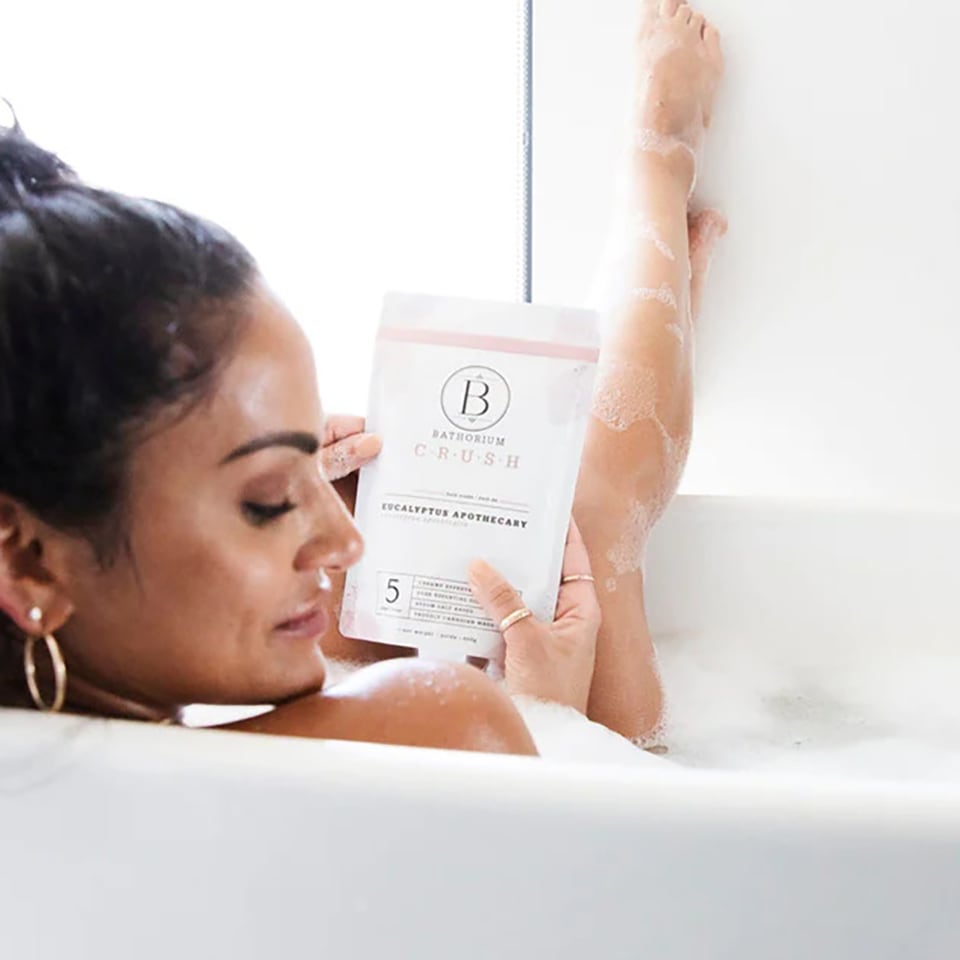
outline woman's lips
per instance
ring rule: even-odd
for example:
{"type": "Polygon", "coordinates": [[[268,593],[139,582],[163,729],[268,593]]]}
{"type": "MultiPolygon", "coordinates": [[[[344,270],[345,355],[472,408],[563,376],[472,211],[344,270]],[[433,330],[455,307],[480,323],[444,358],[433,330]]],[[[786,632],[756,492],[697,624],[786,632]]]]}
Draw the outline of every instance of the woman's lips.
{"type": "Polygon", "coordinates": [[[325,632],[330,622],[330,616],[322,604],[317,604],[301,615],[278,624],[276,630],[287,636],[306,637],[313,637],[318,636],[325,632]]]}

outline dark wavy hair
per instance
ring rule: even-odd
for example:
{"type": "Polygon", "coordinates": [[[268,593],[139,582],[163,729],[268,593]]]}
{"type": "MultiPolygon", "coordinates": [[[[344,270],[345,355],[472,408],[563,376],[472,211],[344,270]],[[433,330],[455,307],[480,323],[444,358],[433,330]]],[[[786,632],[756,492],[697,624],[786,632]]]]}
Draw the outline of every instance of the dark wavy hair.
{"type": "MultiPolygon", "coordinates": [[[[14,127],[0,127],[0,493],[10,496],[53,527],[86,536],[103,568],[114,562],[125,540],[125,484],[131,452],[151,427],[166,420],[160,414],[181,415],[206,397],[244,322],[243,299],[253,291],[259,273],[253,256],[225,229],[171,205],[110,192],[84,184],[67,164],[26,137],[8,100],[14,127]]],[[[22,634],[0,613],[0,704],[23,701],[22,634]]]]}

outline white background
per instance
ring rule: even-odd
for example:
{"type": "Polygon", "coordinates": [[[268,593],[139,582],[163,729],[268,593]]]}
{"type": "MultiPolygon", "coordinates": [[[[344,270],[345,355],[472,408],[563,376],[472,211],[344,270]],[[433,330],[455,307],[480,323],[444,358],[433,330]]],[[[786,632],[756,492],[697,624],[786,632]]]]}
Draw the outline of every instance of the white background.
{"type": "MultiPolygon", "coordinates": [[[[172,0],[161,5],[95,0],[79,4],[59,1],[5,11],[0,93],[12,102],[27,135],[59,155],[87,180],[113,190],[165,200],[221,223],[236,234],[258,259],[267,280],[309,331],[317,356],[321,391],[327,410],[365,410],[372,338],[386,289],[512,300],[521,299],[521,97],[519,0],[449,3],[442,0],[377,0],[360,4],[287,0],[258,4],[172,0]]],[[[0,103],[0,123],[9,123],[8,109],[0,103]]]]}
{"type": "MultiPolygon", "coordinates": [[[[176,0],[148,18],[140,6],[95,0],[82,6],[59,2],[8,14],[0,93],[12,99],[27,133],[102,186],[166,200],[222,222],[252,249],[271,284],[311,333],[328,410],[363,410],[373,330],[386,289],[519,300],[520,296],[520,98],[518,1],[449,4],[434,0],[354,5],[279,1],[266,8],[176,0]]],[[[713,266],[697,346],[697,420],[682,492],[802,495],[960,504],[960,448],[953,416],[960,407],[960,335],[953,287],[958,240],[960,141],[953,128],[960,63],[954,52],[960,11],[942,0],[915,9],[892,0],[825,2],[702,0],[724,35],[728,69],[701,177],[700,201],[722,206],[732,223],[713,266]]],[[[533,300],[577,306],[584,301],[604,236],[632,81],[633,32],[638,0],[537,0],[535,11],[533,300]]]]}
{"type": "MultiPolygon", "coordinates": [[[[702,172],[699,200],[725,209],[732,224],[713,264],[697,344],[697,409],[693,447],[681,491],[690,493],[770,494],[960,505],[960,437],[955,423],[960,406],[960,326],[956,301],[960,198],[958,114],[960,7],[942,0],[917,5],[894,0],[807,0],[704,0],[696,5],[714,20],[724,37],[728,67],[702,172]]],[[[633,37],[638,0],[540,0],[535,5],[533,300],[583,304],[609,213],[632,81],[633,37]]]]}

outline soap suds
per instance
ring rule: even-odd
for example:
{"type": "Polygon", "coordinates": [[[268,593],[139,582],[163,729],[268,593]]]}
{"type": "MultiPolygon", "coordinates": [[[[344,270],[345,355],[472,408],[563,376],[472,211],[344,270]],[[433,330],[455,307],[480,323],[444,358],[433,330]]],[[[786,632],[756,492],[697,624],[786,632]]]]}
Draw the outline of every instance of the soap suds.
{"type": "Polygon", "coordinates": [[[621,432],[639,421],[648,420],[654,423],[663,438],[666,453],[671,457],[676,453],[678,445],[657,415],[657,373],[652,367],[625,361],[601,360],[597,369],[592,408],[593,415],[612,429],[621,432]]]}
{"type": "Polygon", "coordinates": [[[325,471],[327,479],[334,481],[345,477],[357,468],[358,462],[355,454],[348,444],[341,443],[335,445],[324,454],[326,460],[325,471]]]}
{"type": "Polygon", "coordinates": [[[640,569],[649,533],[652,525],[650,512],[646,505],[637,500],[632,500],[629,505],[630,515],[618,541],[607,551],[606,556],[618,576],[636,572],[640,569]]]}
{"type": "Polygon", "coordinates": [[[634,148],[640,152],[651,152],[664,156],[668,156],[676,150],[681,149],[685,151],[690,155],[693,165],[693,173],[688,194],[688,199],[692,196],[697,185],[698,173],[698,155],[695,147],[696,139],[692,132],[675,136],[667,136],[648,128],[640,128],[635,131],[633,140],[634,148]]]}
{"type": "Polygon", "coordinates": [[[637,223],[635,235],[636,239],[645,240],[651,243],[665,258],[671,262],[675,262],[676,257],[673,251],[663,240],[653,223],[644,218],[637,223]]]}
{"type": "Polygon", "coordinates": [[[615,431],[623,431],[639,420],[656,418],[656,398],[657,376],[652,368],[632,363],[600,360],[597,371],[592,409],[593,415],[615,431]]]}
{"type": "Polygon", "coordinates": [[[675,311],[679,311],[679,306],[675,293],[668,283],[664,282],[658,288],[636,287],[632,289],[631,294],[635,299],[651,301],[656,301],[670,307],[675,311]]]}
{"type": "Polygon", "coordinates": [[[642,152],[653,152],[662,155],[667,155],[677,149],[686,150],[696,161],[696,154],[694,149],[688,142],[676,136],[667,136],[648,128],[641,128],[635,131],[634,145],[642,152]]]}

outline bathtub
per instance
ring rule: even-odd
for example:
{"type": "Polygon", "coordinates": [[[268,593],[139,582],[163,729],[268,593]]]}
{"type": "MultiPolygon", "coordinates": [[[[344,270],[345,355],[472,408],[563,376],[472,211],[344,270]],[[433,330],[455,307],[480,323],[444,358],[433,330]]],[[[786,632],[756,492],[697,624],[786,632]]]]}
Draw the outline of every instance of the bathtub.
{"type": "Polygon", "coordinates": [[[649,612],[673,704],[669,755],[639,764],[538,760],[236,734],[6,711],[0,718],[0,958],[373,957],[725,958],[954,958],[960,956],[960,768],[960,709],[953,704],[957,673],[960,516],[931,511],[823,503],[679,496],[654,532],[646,568],[649,612]]]}

